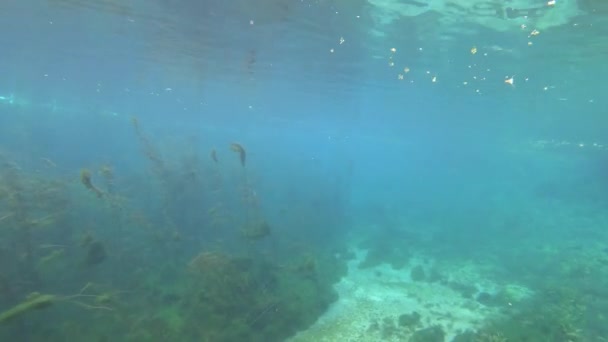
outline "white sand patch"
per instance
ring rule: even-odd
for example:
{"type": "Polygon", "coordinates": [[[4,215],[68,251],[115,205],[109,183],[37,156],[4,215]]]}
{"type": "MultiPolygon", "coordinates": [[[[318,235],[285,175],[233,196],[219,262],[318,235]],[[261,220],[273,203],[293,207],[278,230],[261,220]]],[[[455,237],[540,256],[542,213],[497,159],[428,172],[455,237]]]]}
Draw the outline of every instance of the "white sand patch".
{"type": "MultiPolygon", "coordinates": [[[[411,269],[422,263],[415,259],[411,260],[408,267],[398,270],[393,269],[390,265],[384,264],[371,268],[359,269],[358,265],[365,258],[366,252],[356,250],[356,258],[348,262],[348,274],[335,287],[340,297],[320,319],[308,329],[300,332],[288,341],[293,342],[330,342],[402,341],[407,340],[415,331],[437,325],[441,326],[446,335],[446,341],[450,341],[456,335],[467,330],[477,330],[488,318],[498,316],[498,308],[483,306],[472,298],[466,298],[460,293],[445,285],[438,283],[413,281],[410,276],[411,269]],[[399,326],[399,315],[415,313],[420,315],[420,324],[414,328],[399,326]]],[[[482,279],[471,264],[457,271],[449,272],[448,278],[453,281],[474,285],[486,291],[505,287],[499,286],[486,279],[482,279]]]]}

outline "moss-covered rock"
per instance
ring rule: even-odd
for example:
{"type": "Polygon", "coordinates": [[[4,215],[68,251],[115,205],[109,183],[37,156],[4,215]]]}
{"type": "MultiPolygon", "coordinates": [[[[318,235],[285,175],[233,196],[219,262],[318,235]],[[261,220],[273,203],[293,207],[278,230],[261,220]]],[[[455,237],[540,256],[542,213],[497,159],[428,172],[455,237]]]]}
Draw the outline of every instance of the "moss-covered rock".
{"type": "Polygon", "coordinates": [[[399,326],[407,328],[414,328],[420,324],[421,318],[420,314],[414,311],[415,312],[413,312],[409,314],[403,314],[398,317],[399,326]]]}
{"type": "Polygon", "coordinates": [[[411,271],[410,272],[410,276],[412,280],[417,281],[425,281],[426,279],[426,274],[423,267],[420,265],[416,265],[418,266],[413,267],[411,271]]]}

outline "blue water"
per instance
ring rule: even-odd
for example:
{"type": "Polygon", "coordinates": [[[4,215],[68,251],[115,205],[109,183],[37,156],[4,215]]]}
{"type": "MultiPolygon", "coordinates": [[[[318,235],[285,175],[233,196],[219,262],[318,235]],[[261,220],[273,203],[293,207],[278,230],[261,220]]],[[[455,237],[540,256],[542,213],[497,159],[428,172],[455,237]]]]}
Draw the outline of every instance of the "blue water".
{"type": "Polygon", "coordinates": [[[391,311],[409,314],[415,309],[394,302],[384,317],[370,315],[364,331],[352,331],[352,341],[600,341],[608,337],[608,268],[608,195],[608,150],[605,85],[608,74],[608,6],[599,0],[451,2],[447,1],[346,0],[180,1],[158,0],[3,0],[0,7],[0,340],[10,341],[284,341],[302,332],[296,341],[319,340],[306,335],[351,297],[334,286],[357,271],[347,267],[362,251],[368,254],[358,269],[377,275],[377,284],[391,283],[378,267],[389,265],[399,274],[426,288],[445,288],[478,312],[493,312],[457,333],[458,312],[422,313],[422,321],[406,326],[391,311]],[[468,265],[478,270],[478,279],[456,279],[451,275],[468,265]],[[521,299],[509,292],[513,284],[534,294],[521,299]],[[425,276],[413,276],[418,260],[423,260],[425,276]],[[438,316],[454,319],[432,324],[438,316]]]}

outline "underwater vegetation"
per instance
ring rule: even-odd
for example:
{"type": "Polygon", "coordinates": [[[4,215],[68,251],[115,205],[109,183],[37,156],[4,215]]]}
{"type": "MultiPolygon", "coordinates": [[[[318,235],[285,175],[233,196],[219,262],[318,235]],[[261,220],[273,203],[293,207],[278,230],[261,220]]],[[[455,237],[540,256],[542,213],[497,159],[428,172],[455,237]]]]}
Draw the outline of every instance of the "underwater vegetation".
{"type": "Polygon", "coordinates": [[[109,193],[112,193],[114,189],[114,172],[111,166],[107,165],[103,165],[100,170],[101,175],[105,181],[106,188],[107,188],[109,193]]]}
{"type": "Polygon", "coordinates": [[[69,203],[64,193],[65,184],[56,180],[24,175],[23,168],[0,154],[0,251],[12,251],[16,256],[4,253],[0,262],[0,268],[4,277],[3,288],[8,291],[14,282],[24,282],[29,283],[37,281],[37,274],[36,270],[37,260],[41,251],[37,247],[37,232],[48,230],[64,221],[68,213],[69,203]],[[12,273],[18,271],[17,275],[12,273]]]}
{"type": "Polygon", "coordinates": [[[87,169],[82,169],[80,173],[80,179],[82,184],[89,190],[95,193],[99,198],[103,197],[103,192],[92,183],[92,179],[91,172],[87,169]]]}
{"type": "MultiPolygon", "coordinates": [[[[187,302],[183,302],[184,310],[204,319],[199,321],[198,325],[204,340],[215,341],[279,341],[296,332],[298,328],[312,323],[336,297],[331,286],[320,286],[319,280],[288,269],[284,270],[270,261],[243,257],[235,257],[217,252],[204,252],[195,257],[189,264],[189,268],[194,286],[187,302]]],[[[308,270],[314,272],[314,268],[308,270]]]]}
{"type": "MultiPolygon", "coordinates": [[[[215,149],[208,155],[209,147],[160,154],[162,145],[144,131],[136,119],[134,144],[140,144],[144,167],[128,174],[99,161],[100,168],[82,169],[79,182],[74,179],[75,167],[60,174],[63,166],[59,160],[53,161],[55,174],[39,172],[26,161],[18,165],[7,156],[0,157],[0,340],[13,341],[259,341],[282,341],[312,324],[338,298],[332,287],[345,271],[344,261],[335,250],[319,248],[324,241],[308,239],[308,235],[319,234],[326,237],[326,230],[315,229],[325,220],[317,218],[318,206],[304,215],[291,208],[276,215],[278,208],[265,201],[266,197],[256,178],[256,168],[246,164],[246,150],[241,144],[230,149],[239,155],[237,160],[219,163],[215,149]],[[301,224],[295,228],[285,219],[294,213],[291,219],[301,224]],[[83,284],[88,284],[82,290],[70,295],[83,284]]],[[[494,342],[511,341],[592,341],[608,335],[608,320],[603,313],[608,310],[606,286],[608,257],[601,252],[593,258],[571,255],[554,264],[543,265],[542,272],[528,269],[527,278],[553,269],[552,286],[529,285],[541,294],[531,302],[511,307],[508,293],[477,293],[471,284],[450,282],[427,267],[415,267],[409,272],[412,280],[418,282],[440,282],[479,304],[502,310],[504,316],[490,322],[479,331],[460,334],[456,341],[494,342]]],[[[422,244],[422,238],[408,231],[388,229],[363,241],[361,245],[368,250],[367,258],[358,266],[364,268],[388,262],[396,270],[403,269],[422,244]]],[[[420,316],[412,311],[388,321],[376,322],[377,336],[390,338],[415,334],[415,341],[442,340],[444,333],[436,327],[423,329],[420,316]]],[[[518,262],[518,272],[525,273],[518,262]]]]}
{"type": "Polygon", "coordinates": [[[214,163],[218,163],[218,161],[217,152],[215,148],[213,148],[210,153],[210,157],[211,159],[214,163]]]}
{"type": "MultiPolygon", "coordinates": [[[[61,341],[100,341],[107,340],[144,341],[194,340],[199,341],[281,341],[313,323],[337,297],[332,286],[346,270],[342,261],[304,249],[295,251],[285,246],[292,237],[273,229],[277,223],[267,214],[262,192],[256,189],[255,177],[250,177],[256,170],[246,169],[246,151],[239,143],[230,146],[238,155],[240,165],[219,162],[214,148],[209,159],[193,148],[183,153],[159,153],[161,145],[145,132],[137,119],[133,119],[134,143],[141,147],[141,155],[148,166],[128,174],[118,172],[105,161],[97,168],[81,169],[79,181],[74,183],[73,170],[63,166],[61,160],[53,160],[53,173],[37,172],[35,165],[40,159],[19,166],[8,157],[0,154],[0,340],[61,341]],[[88,284],[75,294],[64,296],[83,284],[88,284]]],[[[290,230],[281,223],[281,232],[290,230]]]]}
{"type": "Polygon", "coordinates": [[[143,151],[143,153],[145,156],[151,163],[153,167],[153,171],[163,178],[166,172],[165,163],[159,152],[146,135],[141,128],[139,121],[136,117],[132,117],[131,122],[143,151]]]}
{"type": "Polygon", "coordinates": [[[264,220],[256,221],[248,223],[247,226],[240,231],[241,235],[247,239],[252,240],[258,240],[270,236],[271,232],[270,225],[264,220]]]}
{"type": "Polygon", "coordinates": [[[100,264],[105,260],[107,255],[105,247],[103,243],[99,241],[93,241],[87,245],[87,251],[85,259],[85,264],[90,266],[100,264]]]}
{"type": "Polygon", "coordinates": [[[237,143],[231,143],[230,146],[230,148],[233,152],[238,153],[240,162],[243,167],[247,166],[246,165],[246,160],[247,156],[246,152],[244,148],[241,144],[237,143]]]}
{"type": "Polygon", "coordinates": [[[66,302],[78,305],[90,309],[109,310],[113,310],[112,308],[105,306],[99,304],[104,302],[105,295],[98,295],[85,293],[88,288],[93,285],[89,283],[82,288],[78,293],[73,295],[63,296],[48,294],[42,294],[37,292],[33,292],[27,295],[26,299],[13,307],[5,311],[0,313],[0,324],[5,323],[21,316],[31,311],[47,308],[56,303],[62,302],[66,302]],[[88,303],[81,301],[83,300],[90,299],[93,298],[93,303],[88,303]]]}
{"type": "Polygon", "coordinates": [[[41,309],[52,305],[55,300],[55,296],[51,295],[44,295],[34,292],[27,296],[25,301],[15,306],[10,309],[0,313],[0,323],[3,323],[13,319],[27,312],[32,310],[41,309]]]}

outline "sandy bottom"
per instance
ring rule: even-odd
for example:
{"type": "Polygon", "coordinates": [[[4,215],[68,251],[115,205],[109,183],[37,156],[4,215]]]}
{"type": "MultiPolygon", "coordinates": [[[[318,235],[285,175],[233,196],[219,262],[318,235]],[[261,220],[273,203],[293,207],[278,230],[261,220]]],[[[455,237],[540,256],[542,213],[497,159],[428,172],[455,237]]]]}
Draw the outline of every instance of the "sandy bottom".
{"type": "MultiPolygon", "coordinates": [[[[407,267],[397,270],[386,264],[371,268],[359,269],[358,264],[365,259],[366,251],[355,251],[356,257],[348,263],[348,274],[334,286],[340,297],[320,319],[308,329],[297,334],[287,341],[293,342],[322,341],[364,342],[369,341],[406,341],[415,331],[438,325],[444,330],[446,341],[451,341],[453,337],[467,330],[476,330],[488,319],[499,314],[499,308],[484,306],[472,298],[466,298],[460,293],[447,286],[437,283],[413,281],[410,276],[412,268],[422,263],[418,260],[412,259],[407,267]],[[420,316],[420,323],[414,327],[403,326],[399,324],[399,317],[404,314],[411,314],[415,312],[420,316]]],[[[480,291],[493,292],[504,287],[480,276],[474,265],[456,265],[452,269],[442,270],[442,274],[447,275],[449,280],[476,286],[480,291]]],[[[509,285],[520,293],[522,298],[529,294],[525,288],[509,285]]]]}

